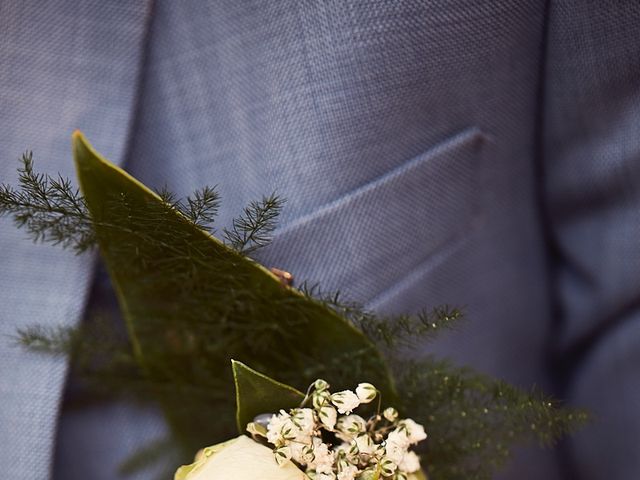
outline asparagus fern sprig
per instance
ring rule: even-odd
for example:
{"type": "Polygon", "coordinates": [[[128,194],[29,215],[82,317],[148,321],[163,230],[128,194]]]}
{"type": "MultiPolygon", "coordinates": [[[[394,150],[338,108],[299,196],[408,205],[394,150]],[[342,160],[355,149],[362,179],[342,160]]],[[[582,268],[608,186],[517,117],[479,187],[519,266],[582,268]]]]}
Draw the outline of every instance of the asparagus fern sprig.
{"type": "MultiPolygon", "coordinates": [[[[500,381],[431,357],[406,361],[412,350],[457,324],[463,312],[446,306],[411,314],[381,315],[304,283],[296,290],[247,257],[270,242],[284,201],[275,194],[249,204],[218,241],[212,234],[220,199],[214,187],[204,187],[182,201],[165,190],[157,194],[99,156],[79,134],[73,136],[81,193],[67,179],[34,172],[32,154],[23,155],[17,186],[0,185],[0,215],[8,215],[35,240],[57,244],[80,253],[98,245],[121,305],[127,333],[123,339],[117,317],[108,321],[85,321],[78,329],[32,327],[17,332],[18,343],[37,352],[71,355],[77,373],[99,389],[161,404],[171,428],[171,439],[186,457],[203,445],[227,438],[234,430],[233,380],[226,366],[231,358],[244,360],[263,372],[301,389],[317,378],[325,378],[340,389],[365,381],[374,383],[388,400],[400,406],[403,414],[423,423],[433,438],[422,452],[434,480],[488,479],[492,470],[506,461],[512,443],[529,435],[548,444],[569,431],[585,418],[582,413],[567,410],[538,393],[524,392],[500,381]]],[[[143,463],[139,457],[127,467],[143,463]]]]}

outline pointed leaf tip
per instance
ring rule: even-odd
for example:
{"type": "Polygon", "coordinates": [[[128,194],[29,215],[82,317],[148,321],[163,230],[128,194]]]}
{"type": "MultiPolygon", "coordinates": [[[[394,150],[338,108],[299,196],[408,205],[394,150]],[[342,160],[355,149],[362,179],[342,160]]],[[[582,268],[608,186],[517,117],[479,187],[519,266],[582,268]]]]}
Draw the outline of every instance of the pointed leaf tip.
{"type": "Polygon", "coordinates": [[[239,433],[243,433],[246,425],[254,419],[257,415],[267,413],[274,413],[281,409],[287,409],[297,407],[304,398],[304,394],[292,387],[277,381],[249,367],[241,362],[232,360],[233,372],[236,390],[236,404],[237,408],[236,417],[239,433]]]}

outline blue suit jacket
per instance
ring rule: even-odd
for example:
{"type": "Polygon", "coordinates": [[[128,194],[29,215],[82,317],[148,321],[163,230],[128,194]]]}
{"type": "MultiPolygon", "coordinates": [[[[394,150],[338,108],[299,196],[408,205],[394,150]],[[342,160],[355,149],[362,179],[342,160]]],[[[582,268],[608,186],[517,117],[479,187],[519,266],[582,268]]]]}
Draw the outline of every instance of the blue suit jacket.
{"type": "MultiPolygon", "coordinates": [[[[593,480],[636,478],[640,470],[640,416],[640,312],[640,4],[618,0],[391,1],[387,0],[270,1],[226,0],[193,2],[147,1],[5,0],[0,7],[0,179],[13,182],[19,154],[27,148],[34,150],[38,168],[72,176],[69,135],[80,127],[100,151],[152,186],[167,185],[182,195],[206,184],[218,184],[224,200],[219,223],[227,224],[246,202],[276,190],[288,200],[281,228],[261,260],[337,290],[380,311],[408,311],[434,304],[465,305],[471,321],[462,333],[449,336],[430,349],[525,387],[535,383],[594,412],[596,421],[557,452],[523,450],[501,478],[534,479],[575,478],[593,480]]],[[[116,403],[60,413],[67,363],[28,353],[0,341],[0,470],[4,479],[114,479],[116,466],[140,442],[162,436],[163,423],[154,412],[116,403]]],[[[18,328],[35,323],[76,324],[86,306],[93,273],[92,259],[29,243],[5,218],[0,225],[0,334],[13,335],[18,328]]]]}

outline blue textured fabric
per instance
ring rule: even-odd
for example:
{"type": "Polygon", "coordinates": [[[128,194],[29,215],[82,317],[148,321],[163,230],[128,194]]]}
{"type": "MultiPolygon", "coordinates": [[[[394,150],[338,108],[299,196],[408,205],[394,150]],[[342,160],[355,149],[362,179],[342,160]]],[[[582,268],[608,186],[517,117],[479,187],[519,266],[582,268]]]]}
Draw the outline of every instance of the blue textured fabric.
{"type": "Polygon", "coordinates": [[[594,423],[565,445],[576,476],[581,479],[636,478],[640,475],[640,417],[635,414],[640,404],[640,2],[559,1],[552,4],[549,31],[545,102],[545,187],[551,242],[555,251],[552,289],[557,296],[555,351],[558,361],[560,395],[593,411],[594,423]]]}
{"type": "MultiPolygon", "coordinates": [[[[97,148],[148,184],[185,194],[206,184],[218,184],[223,198],[220,223],[227,226],[244,204],[274,190],[288,199],[282,225],[261,260],[383,311],[406,311],[443,303],[465,306],[471,320],[462,332],[444,338],[429,349],[526,387],[535,383],[595,408],[605,418],[560,451],[523,450],[500,479],[635,478],[639,469],[632,450],[640,440],[635,414],[640,386],[635,367],[639,334],[634,317],[638,291],[638,202],[640,13],[631,2],[504,0],[500,2],[388,0],[154,2],[150,16],[147,3],[54,1],[41,8],[34,2],[11,0],[0,6],[0,116],[3,151],[2,178],[12,179],[13,159],[25,148],[33,148],[42,168],[70,174],[68,136],[72,128],[81,127],[97,148]]],[[[0,345],[0,470],[17,479],[48,479],[65,364],[0,345]]],[[[91,261],[19,241],[22,236],[3,220],[0,235],[2,334],[36,321],[53,324],[77,321],[86,302],[91,261]]],[[[75,408],[66,402],[58,428],[54,479],[116,479],[116,465],[141,441],[163,435],[163,423],[155,413],[117,404],[75,408]]]]}
{"type": "MultiPolygon", "coordinates": [[[[116,2],[52,1],[21,0],[0,2],[0,143],[2,150],[0,177],[3,182],[15,183],[19,157],[27,149],[33,149],[37,168],[73,177],[70,135],[74,128],[83,129],[101,151],[118,163],[122,160],[129,136],[136,89],[140,68],[147,6],[126,1],[116,2]]],[[[77,257],[58,248],[33,244],[27,240],[24,232],[16,230],[7,218],[0,221],[0,416],[0,477],[12,480],[40,480],[49,478],[57,431],[56,426],[67,365],[64,361],[27,353],[15,346],[13,338],[18,329],[37,323],[53,326],[74,324],[81,316],[90,282],[93,261],[91,257],[77,257]]]]}

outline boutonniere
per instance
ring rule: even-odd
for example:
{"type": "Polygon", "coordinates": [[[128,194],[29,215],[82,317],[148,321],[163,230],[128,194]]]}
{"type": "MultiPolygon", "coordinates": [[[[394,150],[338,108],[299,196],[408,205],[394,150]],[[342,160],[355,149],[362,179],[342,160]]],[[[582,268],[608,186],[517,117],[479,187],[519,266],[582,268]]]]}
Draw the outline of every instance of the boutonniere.
{"type": "Polygon", "coordinates": [[[96,388],[162,406],[171,436],[134,457],[125,468],[131,470],[146,458],[183,462],[203,446],[232,438],[237,427],[244,434],[248,424],[256,445],[271,450],[309,477],[323,478],[400,479],[411,475],[418,464],[435,480],[486,478],[509,457],[510,445],[531,438],[550,444],[584,420],[584,413],[561,408],[557,402],[536,391],[525,392],[503,382],[429,355],[413,360],[405,353],[416,345],[422,346],[463,317],[460,311],[442,306],[412,314],[382,316],[304,282],[293,285],[290,273],[261,266],[251,256],[270,241],[283,203],[275,194],[249,204],[229,228],[215,229],[215,219],[220,199],[214,188],[205,187],[183,200],[165,191],[155,192],[99,155],[79,132],[73,134],[73,152],[80,190],[75,189],[70,180],[36,172],[31,154],[23,156],[18,186],[4,185],[0,188],[0,213],[9,215],[37,241],[55,243],[80,253],[97,248],[108,271],[121,308],[127,334],[124,340],[114,319],[87,322],[75,329],[54,329],[35,326],[17,333],[20,344],[41,352],[70,354],[77,369],[96,388]],[[267,395],[265,383],[246,382],[254,391],[246,397],[260,408],[243,407],[236,418],[233,390],[237,380],[227,366],[232,357],[289,386],[289,401],[267,395]],[[376,397],[395,409],[355,414],[353,410],[376,397]],[[290,434],[298,437],[297,426],[310,433],[303,442],[292,444],[274,425],[292,427],[290,434]],[[291,392],[313,385],[305,404],[291,392]],[[430,437],[413,449],[424,428],[430,437]],[[268,422],[254,421],[257,414],[272,414],[268,422]],[[323,460],[327,472],[311,467],[323,460]]]}

